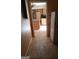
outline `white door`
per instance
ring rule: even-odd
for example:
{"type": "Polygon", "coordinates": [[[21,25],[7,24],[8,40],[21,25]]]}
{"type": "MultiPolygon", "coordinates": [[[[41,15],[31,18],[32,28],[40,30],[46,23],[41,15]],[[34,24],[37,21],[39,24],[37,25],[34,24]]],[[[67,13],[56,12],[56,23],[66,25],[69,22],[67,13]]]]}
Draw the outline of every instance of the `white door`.
{"type": "Polygon", "coordinates": [[[54,38],[54,29],[55,17],[55,12],[52,12],[51,15],[51,24],[50,35],[52,42],[54,38]]]}

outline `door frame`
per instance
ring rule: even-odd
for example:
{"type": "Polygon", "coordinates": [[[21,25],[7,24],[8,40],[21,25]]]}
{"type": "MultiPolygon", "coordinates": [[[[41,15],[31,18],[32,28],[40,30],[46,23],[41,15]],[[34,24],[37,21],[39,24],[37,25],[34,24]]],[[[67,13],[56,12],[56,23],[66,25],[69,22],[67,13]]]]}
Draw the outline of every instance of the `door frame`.
{"type": "MultiPolygon", "coordinates": [[[[39,3],[40,2],[46,2],[46,10],[47,8],[47,1],[28,1],[30,10],[30,12],[31,20],[30,18],[31,22],[30,20],[31,25],[32,29],[31,27],[32,33],[32,37],[35,37],[35,34],[33,29],[32,20],[32,14],[31,3],[35,2],[39,3]]],[[[46,33],[47,37],[50,37],[49,33],[50,31],[49,23],[48,16],[48,10],[46,11],[47,13],[47,23],[46,27],[47,25],[46,31],[47,29],[46,33]]]]}
{"type": "Polygon", "coordinates": [[[31,8],[29,0],[25,0],[27,13],[29,21],[30,21],[30,25],[32,37],[34,37],[34,32],[32,22],[32,17],[31,12],[31,8]]]}

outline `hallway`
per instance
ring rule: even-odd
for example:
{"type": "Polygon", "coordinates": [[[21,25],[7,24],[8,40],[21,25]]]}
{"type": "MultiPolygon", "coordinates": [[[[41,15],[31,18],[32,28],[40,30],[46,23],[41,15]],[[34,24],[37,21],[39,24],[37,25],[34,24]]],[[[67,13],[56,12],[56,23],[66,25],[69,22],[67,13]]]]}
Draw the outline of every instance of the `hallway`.
{"type": "MultiPolygon", "coordinates": [[[[58,35],[57,31],[57,27],[56,29],[57,25],[55,21],[55,29],[54,28],[54,24],[51,20],[56,20],[57,19],[58,21],[57,17],[54,13],[55,17],[57,18],[55,19],[50,18],[52,17],[51,14],[52,12],[56,12],[57,8],[58,10],[57,0],[54,1],[50,0],[45,0],[45,2],[48,4],[44,7],[47,7],[43,10],[44,9],[40,10],[41,9],[33,10],[31,13],[31,8],[32,8],[36,5],[32,5],[31,7],[31,2],[38,2],[39,1],[32,0],[27,0],[25,1],[26,3],[26,9],[28,13],[26,14],[28,15],[27,19],[25,18],[26,19],[22,19],[21,24],[22,22],[21,27],[21,56],[24,57],[28,57],[28,55],[30,59],[58,59],[58,46],[56,45],[58,42],[58,40],[57,33],[58,35]],[[48,24],[45,26],[41,26],[45,24],[42,23],[48,24]],[[33,37],[34,35],[32,34],[35,34],[35,37],[33,37]],[[38,17],[35,17],[36,14],[38,17]],[[37,20],[32,20],[32,19],[36,19],[37,20]],[[48,19],[45,19],[46,17],[48,19]],[[33,31],[34,28],[34,33],[33,31]],[[32,16],[33,14],[33,18],[32,16]],[[41,22],[40,20],[41,18],[41,22]],[[51,21],[52,23],[50,23],[51,21]],[[51,24],[53,23],[53,25],[51,24]],[[52,28],[53,30],[51,30],[52,28]],[[53,31],[54,29],[55,31],[53,31]],[[51,6],[52,5],[54,6],[51,6]],[[45,23],[44,21],[45,20],[45,23]],[[49,37],[51,38],[48,38],[49,37]]],[[[42,2],[44,1],[41,1],[40,1],[39,2],[42,2]]]]}
{"type": "Polygon", "coordinates": [[[59,59],[57,58],[58,52],[57,54],[58,49],[57,51],[58,48],[52,43],[50,39],[46,37],[46,32],[44,31],[37,31],[39,30],[35,31],[36,33],[35,34],[35,38],[33,38],[29,49],[27,55],[28,57],[29,55],[31,59],[59,59]]]}

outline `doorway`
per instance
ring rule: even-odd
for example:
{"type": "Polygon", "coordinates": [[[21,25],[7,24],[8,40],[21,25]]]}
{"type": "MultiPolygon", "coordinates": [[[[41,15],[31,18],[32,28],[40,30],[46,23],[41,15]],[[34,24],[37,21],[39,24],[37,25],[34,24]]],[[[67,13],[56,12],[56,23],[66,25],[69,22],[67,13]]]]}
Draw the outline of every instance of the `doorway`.
{"type": "Polygon", "coordinates": [[[42,37],[40,36],[46,36],[47,34],[47,3],[45,2],[31,2],[31,8],[32,22],[34,34],[35,37],[38,36],[42,37]]]}

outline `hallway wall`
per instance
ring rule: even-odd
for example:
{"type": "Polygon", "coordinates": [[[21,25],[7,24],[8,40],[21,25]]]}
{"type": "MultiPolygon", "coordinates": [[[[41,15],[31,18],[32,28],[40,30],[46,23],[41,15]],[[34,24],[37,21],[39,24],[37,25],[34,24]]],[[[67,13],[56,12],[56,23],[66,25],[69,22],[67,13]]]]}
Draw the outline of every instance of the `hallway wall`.
{"type": "Polygon", "coordinates": [[[30,24],[28,19],[21,18],[21,56],[25,56],[26,53],[28,49],[31,39],[31,33],[30,24]]]}
{"type": "Polygon", "coordinates": [[[47,20],[48,26],[48,30],[47,28],[48,34],[49,37],[50,35],[50,31],[51,27],[50,29],[51,16],[51,12],[52,12],[58,9],[58,0],[47,0],[47,4],[48,2],[47,7],[47,15],[48,13],[47,17],[48,21],[47,20]]]}

